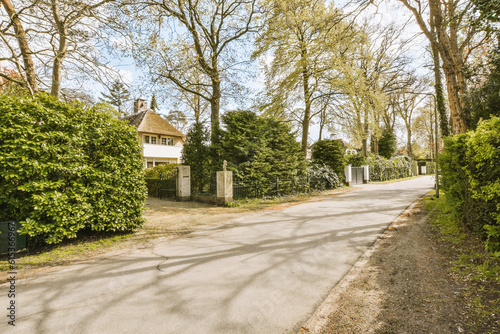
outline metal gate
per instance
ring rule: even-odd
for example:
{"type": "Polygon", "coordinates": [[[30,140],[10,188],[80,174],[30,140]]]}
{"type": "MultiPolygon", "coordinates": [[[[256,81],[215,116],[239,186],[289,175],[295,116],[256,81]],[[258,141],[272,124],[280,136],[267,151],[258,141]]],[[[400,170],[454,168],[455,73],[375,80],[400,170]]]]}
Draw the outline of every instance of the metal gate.
{"type": "Polygon", "coordinates": [[[351,168],[352,178],[352,183],[355,184],[362,184],[364,180],[364,168],[362,167],[353,167],[351,168]]]}

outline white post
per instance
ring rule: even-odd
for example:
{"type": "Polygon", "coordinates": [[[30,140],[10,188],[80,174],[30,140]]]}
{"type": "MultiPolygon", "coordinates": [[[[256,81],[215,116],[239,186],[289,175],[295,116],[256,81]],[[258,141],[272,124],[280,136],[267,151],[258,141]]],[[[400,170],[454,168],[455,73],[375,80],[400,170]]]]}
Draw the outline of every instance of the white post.
{"type": "Polygon", "coordinates": [[[352,171],[351,169],[352,165],[350,164],[345,167],[345,177],[346,181],[345,181],[347,186],[351,186],[352,182],[352,171]]]}
{"type": "Polygon", "coordinates": [[[364,169],[364,174],[363,183],[365,184],[369,183],[369,165],[364,165],[362,166],[364,169]]]}

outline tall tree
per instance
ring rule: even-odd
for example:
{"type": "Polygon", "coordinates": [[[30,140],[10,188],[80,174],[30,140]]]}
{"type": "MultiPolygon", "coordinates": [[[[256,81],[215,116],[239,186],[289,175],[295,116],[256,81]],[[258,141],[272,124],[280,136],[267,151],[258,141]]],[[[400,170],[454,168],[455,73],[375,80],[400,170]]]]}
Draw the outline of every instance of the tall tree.
{"type": "Polygon", "coordinates": [[[10,56],[0,51],[1,59],[8,60],[15,64],[17,60],[17,54],[21,54],[25,64],[23,70],[32,91],[36,91],[39,84],[50,88],[51,95],[59,98],[61,90],[63,79],[68,77],[73,68],[74,72],[73,79],[88,77],[104,82],[108,80],[111,72],[115,77],[116,73],[111,67],[105,65],[97,46],[100,39],[95,38],[103,33],[102,24],[106,22],[107,14],[106,5],[117,0],[90,0],[86,1],[60,0],[20,0],[15,3],[19,6],[16,12],[9,0],[1,0],[9,17],[0,16],[0,22],[2,42],[11,52],[10,56]],[[13,39],[17,39],[19,46],[14,46],[13,39]]]}
{"type": "Polygon", "coordinates": [[[130,104],[130,93],[128,87],[121,81],[116,80],[112,84],[108,89],[109,93],[101,93],[102,96],[100,100],[116,107],[121,114],[127,114],[127,104],[130,104]]]}
{"type": "Polygon", "coordinates": [[[236,50],[245,35],[254,29],[253,24],[257,0],[205,0],[201,1],[179,0],[149,1],[124,0],[121,9],[127,20],[133,19],[133,25],[130,29],[129,41],[134,45],[132,53],[136,60],[148,68],[153,80],[168,80],[184,91],[201,97],[210,103],[211,111],[211,134],[212,144],[217,144],[219,135],[219,117],[223,85],[222,80],[240,63],[236,50]],[[191,70],[195,70],[202,74],[203,78],[193,81],[191,76],[185,74],[191,70]]]}
{"type": "Polygon", "coordinates": [[[265,27],[256,40],[257,49],[253,57],[272,55],[272,60],[269,66],[265,66],[266,78],[266,86],[271,101],[268,105],[268,111],[283,117],[285,110],[300,111],[299,114],[292,112],[292,116],[297,117],[302,133],[302,150],[305,157],[307,154],[310,120],[315,116],[320,114],[323,108],[319,106],[314,110],[315,104],[321,104],[325,97],[334,93],[332,79],[335,75],[332,65],[342,52],[346,52],[349,48],[349,42],[353,43],[355,32],[344,22],[345,16],[331,4],[327,4],[325,0],[275,0],[270,3],[267,14],[265,27]]]}
{"type": "Polygon", "coordinates": [[[454,133],[466,133],[468,116],[465,111],[463,97],[467,90],[467,85],[463,70],[470,55],[485,39],[478,27],[473,21],[472,15],[473,3],[468,0],[398,0],[406,6],[412,13],[422,31],[432,44],[439,51],[446,80],[451,120],[451,126],[454,133]]]}
{"type": "Polygon", "coordinates": [[[33,60],[26,33],[18,13],[10,0],[1,0],[1,4],[3,4],[4,8],[8,15],[8,20],[5,28],[2,27],[0,33],[3,41],[11,51],[11,55],[6,58],[2,57],[0,60],[12,60],[15,64],[19,72],[25,75],[25,81],[16,81],[11,77],[1,75],[3,78],[23,84],[25,83],[25,87],[33,94],[38,91],[38,83],[33,60]],[[24,67],[22,67],[17,56],[17,54],[12,45],[11,46],[5,36],[12,26],[14,28],[15,36],[18,42],[19,49],[23,59],[24,67]]]}

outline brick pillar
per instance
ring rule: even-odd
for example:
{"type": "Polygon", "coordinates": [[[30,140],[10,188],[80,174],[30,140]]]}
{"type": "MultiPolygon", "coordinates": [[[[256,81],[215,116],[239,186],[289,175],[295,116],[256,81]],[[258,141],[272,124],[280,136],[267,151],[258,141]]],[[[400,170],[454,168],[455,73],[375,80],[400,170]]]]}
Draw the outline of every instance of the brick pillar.
{"type": "Polygon", "coordinates": [[[364,172],[363,183],[365,184],[369,183],[369,165],[363,165],[362,167],[364,168],[364,172]]]}

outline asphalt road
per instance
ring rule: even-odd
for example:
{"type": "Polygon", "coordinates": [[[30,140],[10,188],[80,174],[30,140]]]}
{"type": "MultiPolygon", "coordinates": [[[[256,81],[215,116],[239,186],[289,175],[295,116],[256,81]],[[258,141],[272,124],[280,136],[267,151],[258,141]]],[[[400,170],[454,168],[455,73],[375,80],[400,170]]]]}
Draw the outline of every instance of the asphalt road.
{"type": "Polygon", "coordinates": [[[16,316],[15,327],[8,325],[9,303],[7,284],[0,285],[0,333],[204,333],[289,333],[297,331],[336,284],[387,227],[409,205],[433,187],[432,178],[427,176],[402,182],[364,185],[359,189],[316,202],[310,202],[282,209],[243,216],[218,228],[207,230],[107,259],[69,266],[39,277],[17,281],[15,302],[16,316]]]}

